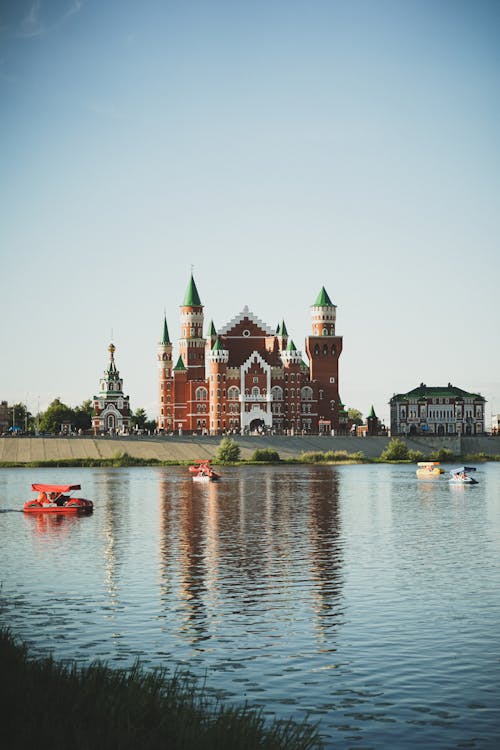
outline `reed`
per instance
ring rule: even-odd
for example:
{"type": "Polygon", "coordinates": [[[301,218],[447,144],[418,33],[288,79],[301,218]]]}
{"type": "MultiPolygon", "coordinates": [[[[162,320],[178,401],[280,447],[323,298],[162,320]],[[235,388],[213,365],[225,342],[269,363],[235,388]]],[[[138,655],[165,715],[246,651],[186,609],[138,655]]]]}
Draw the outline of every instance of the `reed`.
{"type": "Polygon", "coordinates": [[[49,747],[53,750],[89,750],[95,748],[106,750],[223,750],[312,750],[323,747],[315,728],[305,722],[281,721],[267,722],[260,711],[247,706],[227,707],[213,697],[190,674],[178,672],[169,677],[165,669],[146,671],[138,663],[129,670],[113,669],[98,661],[87,667],[57,662],[52,658],[30,659],[26,645],[16,641],[8,629],[1,629],[0,634],[0,702],[2,708],[2,745],[10,750],[38,747],[49,747]]]}

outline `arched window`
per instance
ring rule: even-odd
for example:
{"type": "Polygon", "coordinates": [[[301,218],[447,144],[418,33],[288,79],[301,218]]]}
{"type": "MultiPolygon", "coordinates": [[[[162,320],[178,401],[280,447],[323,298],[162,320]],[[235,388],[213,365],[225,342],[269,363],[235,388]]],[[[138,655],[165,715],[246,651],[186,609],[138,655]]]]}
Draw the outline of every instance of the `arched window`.
{"type": "Polygon", "coordinates": [[[319,355],[320,351],[319,344],[316,344],[314,348],[314,353],[315,355],[319,355]]]}
{"type": "Polygon", "coordinates": [[[239,396],[240,391],[239,390],[236,386],[231,386],[228,390],[228,398],[233,400],[237,400],[239,396]]]}
{"type": "Polygon", "coordinates": [[[255,385],[252,389],[252,396],[254,397],[258,397],[260,394],[260,389],[256,386],[255,385]]]}
{"type": "Polygon", "coordinates": [[[326,327],[324,327],[322,331],[322,334],[326,336],[327,334],[328,336],[328,331],[326,327]]]}
{"type": "Polygon", "coordinates": [[[323,347],[323,354],[324,356],[328,355],[328,346],[326,343],[323,347]]]}
{"type": "Polygon", "coordinates": [[[304,386],[301,390],[301,396],[302,400],[307,401],[311,401],[313,397],[313,393],[312,389],[308,386],[304,386]]]}
{"type": "Polygon", "coordinates": [[[276,401],[279,400],[281,401],[283,398],[283,393],[282,388],[278,386],[274,386],[272,389],[272,399],[276,401]]]}
{"type": "Polygon", "coordinates": [[[203,387],[198,387],[195,393],[195,397],[197,401],[206,400],[208,396],[207,389],[203,387]]]}
{"type": "Polygon", "coordinates": [[[335,356],[336,352],[336,348],[334,344],[333,346],[332,344],[331,351],[332,356],[335,356]]]}

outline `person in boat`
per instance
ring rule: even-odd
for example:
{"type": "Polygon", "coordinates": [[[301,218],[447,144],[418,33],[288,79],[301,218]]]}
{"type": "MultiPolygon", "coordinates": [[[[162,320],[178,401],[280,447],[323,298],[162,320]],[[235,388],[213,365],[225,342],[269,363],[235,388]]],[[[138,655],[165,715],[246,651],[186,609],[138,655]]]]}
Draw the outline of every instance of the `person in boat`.
{"type": "Polygon", "coordinates": [[[37,497],[37,502],[38,502],[43,505],[44,504],[48,504],[49,502],[47,495],[44,491],[40,491],[37,497]]]}

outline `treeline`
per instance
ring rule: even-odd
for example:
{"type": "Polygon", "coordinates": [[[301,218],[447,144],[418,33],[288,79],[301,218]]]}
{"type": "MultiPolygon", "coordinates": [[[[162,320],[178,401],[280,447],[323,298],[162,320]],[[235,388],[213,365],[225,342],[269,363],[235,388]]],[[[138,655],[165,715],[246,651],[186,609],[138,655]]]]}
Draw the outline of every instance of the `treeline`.
{"type": "MultiPolygon", "coordinates": [[[[86,400],[80,405],[73,407],[62,402],[60,398],[55,398],[46,410],[35,415],[31,413],[23,403],[16,403],[9,407],[9,432],[18,432],[31,434],[42,433],[60,434],[63,424],[68,426],[72,432],[83,432],[91,430],[92,425],[93,403],[91,399],[86,400]]],[[[148,419],[146,412],[143,408],[138,408],[131,416],[132,428],[140,430],[154,430],[157,422],[148,419]]]]}

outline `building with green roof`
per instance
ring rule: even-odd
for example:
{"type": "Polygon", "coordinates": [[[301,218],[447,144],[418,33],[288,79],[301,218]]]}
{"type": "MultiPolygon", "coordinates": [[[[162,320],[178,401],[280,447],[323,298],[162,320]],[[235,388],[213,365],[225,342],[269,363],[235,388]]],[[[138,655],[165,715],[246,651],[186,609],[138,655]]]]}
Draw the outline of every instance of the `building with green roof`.
{"type": "Polygon", "coordinates": [[[423,383],[406,393],[394,394],[390,401],[391,425],[391,435],[482,435],[485,430],[485,398],[477,393],[471,393],[449,383],[445,386],[430,386],[423,383]]]}

